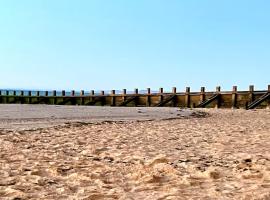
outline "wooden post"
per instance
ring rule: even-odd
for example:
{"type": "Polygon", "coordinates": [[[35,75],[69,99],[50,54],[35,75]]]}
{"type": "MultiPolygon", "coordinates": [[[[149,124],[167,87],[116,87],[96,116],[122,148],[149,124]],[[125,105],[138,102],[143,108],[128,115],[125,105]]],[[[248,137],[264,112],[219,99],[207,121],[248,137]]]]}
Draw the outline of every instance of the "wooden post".
{"type": "MultiPolygon", "coordinates": [[[[267,109],[270,109],[270,98],[268,98],[267,107],[267,109]]],[[[268,85],[268,93],[270,93],[270,85],[268,85]]]]}
{"type": "Polygon", "coordinates": [[[249,88],[249,102],[247,103],[252,103],[254,100],[254,85],[250,85],[249,88]]]}
{"type": "Polygon", "coordinates": [[[149,88],[147,88],[146,102],[146,106],[150,107],[151,105],[151,89],[149,88]]]}
{"type": "Polygon", "coordinates": [[[0,90],[0,96],[2,96],[2,90],[0,90]]]}
{"type": "Polygon", "coordinates": [[[61,95],[63,97],[65,97],[66,93],[65,90],[62,90],[61,95]]]}
{"type": "Polygon", "coordinates": [[[73,89],[71,92],[71,96],[75,96],[75,91],[73,89]]]}
{"type": "MultiPolygon", "coordinates": [[[[134,91],[135,96],[138,96],[139,93],[139,92],[138,88],[135,88],[134,91]]],[[[134,106],[137,106],[138,102],[138,98],[137,100],[138,97],[134,100],[134,106]]]]}
{"type": "Polygon", "coordinates": [[[185,98],[185,105],[188,109],[190,106],[190,87],[186,87],[185,98]]]}
{"type": "MultiPolygon", "coordinates": [[[[172,107],[176,107],[177,105],[177,96],[175,96],[172,100],[172,104],[171,102],[172,107]]],[[[177,91],[177,89],[178,88],[174,87],[172,89],[172,94],[175,95],[176,95],[177,91]]]]}
{"type": "Polygon", "coordinates": [[[6,93],[5,96],[6,94],[5,101],[6,99],[5,103],[9,103],[9,92],[10,91],[6,90],[6,93]]]}
{"type": "Polygon", "coordinates": [[[44,98],[45,103],[48,104],[49,102],[49,98],[46,97],[48,97],[49,93],[48,91],[45,91],[45,96],[46,98],[44,98]]]}
{"type": "Polygon", "coordinates": [[[89,101],[92,102],[93,102],[95,93],[95,91],[93,90],[90,91],[90,96],[89,101]]]}
{"type": "Polygon", "coordinates": [[[30,91],[29,90],[27,95],[28,97],[28,102],[26,103],[31,104],[32,101],[31,100],[32,92],[30,91]]]}
{"type": "Polygon", "coordinates": [[[24,102],[24,96],[23,98],[24,94],[24,91],[20,91],[19,95],[20,97],[20,103],[23,104],[24,102]]]}
{"type": "Polygon", "coordinates": [[[175,94],[177,93],[177,88],[175,87],[172,88],[172,93],[175,94]]]}
{"type": "MultiPolygon", "coordinates": [[[[215,108],[219,108],[220,106],[220,95],[217,97],[216,104],[215,108]]],[[[218,86],[216,88],[216,93],[219,94],[220,94],[221,90],[221,88],[222,87],[218,86]]]]}
{"type": "Polygon", "coordinates": [[[233,86],[232,97],[232,108],[237,108],[237,86],[233,86]]]}
{"type": "Polygon", "coordinates": [[[205,101],[205,87],[201,87],[200,98],[200,103],[204,101],[205,101]]]}
{"type": "Polygon", "coordinates": [[[81,90],[80,93],[81,99],[80,100],[80,104],[83,105],[84,105],[84,97],[85,93],[84,90],[81,90]]]}
{"type": "Polygon", "coordinates": [[[38,90],[36,96],[38,96],[39,98],[40,94],[40,90],[39,92],[38,90]]]}
{"type": "Polygon", "coordinates": [[[126,94],[127,90],[125,89],[123,89],[122,94],[122,102],[125,102],[126,100],[126,94]]]}
{"type": "Polygon", "coordinates": [[[163,88],[160,88],[159,91],[159,103],[163,101],[163,92],[164,92],[163,88]]]}
{"type": "Polygon", "coordinates": [[[12,96],[16,96],[16,91],[13,91],[12,96]]]}
{"type": "MultiPolygon", "coordinates": [[[[105,97],[102,97],[101,101],[101,105],[104,106],[106,102],[106,101],[105,97]]],[[[101,96],[104,96],[105,94],[105,92],[103,91],[101,91],[101,96]]]]}
{"type": "Polygon", "coordinates": [[[111,90],[111,106],[115,106],[115,90],[111,90]]]}
{"type": "Polygon", "coordinates": [[[57,90],[53,90],[52,94],[53,98],[53,104],[57,104],[56,91],[57,90]]]}

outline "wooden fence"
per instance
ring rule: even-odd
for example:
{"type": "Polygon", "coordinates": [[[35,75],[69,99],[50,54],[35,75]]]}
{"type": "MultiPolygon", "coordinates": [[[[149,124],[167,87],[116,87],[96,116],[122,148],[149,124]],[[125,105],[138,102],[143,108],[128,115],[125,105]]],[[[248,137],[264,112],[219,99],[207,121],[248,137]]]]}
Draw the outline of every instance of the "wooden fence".
{"type": "Polygon", "coordinates": [[[178,92],[174,86],[171,93],[163,92],[163,88],[160,88],[158,92],[151,93],[151,89],[149,87],[145,93],[139,93],[137,88],[133,93],[129,94],[125,88],[121,94],[116,94],[115,90],[112,90],[110,94],[105,94],[103,90],[97,95],[93,90],[87,94],[82,90],[79,95],[72,90],[68,96],[64,90],[60,94],[55,91],[50,92],[46,91],[42,93],[38,91],[34,92],[30,91],[27,92],[23,91],[8,91],[0,90],[0,104],[43,104],[66,105],[108,106],[132,106],[163,107],[171,107],[204,108],[243,108],[247,109],[262,108],[270,108],[270,86],[269,84],[267,90],[254,91],[254,86],[250,86],[248,91],[238,91],[236,86],[233,87],[232,91],[221,91],[221,87],[216,87],[216,91],[208,92],[202,86],[200,92],[191,92],[189,87],[187,87],[185,92],[178,92]]]}

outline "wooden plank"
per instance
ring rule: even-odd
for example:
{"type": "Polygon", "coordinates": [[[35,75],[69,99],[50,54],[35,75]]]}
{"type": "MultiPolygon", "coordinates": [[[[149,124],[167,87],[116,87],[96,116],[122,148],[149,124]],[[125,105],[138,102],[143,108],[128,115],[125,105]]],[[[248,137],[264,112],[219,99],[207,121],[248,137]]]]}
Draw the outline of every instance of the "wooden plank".
{"type": "Polygon", "coordinates": [[[155,107],[159,107],[163,106],[171,101],[173,101],[177,95],[176,94],[172,94],[174,95],[171,95],[168,97],[162,100],[164,101],[160,102],[156,105],[155,106],[155,107]]]}
{"type": "Polygon", "coordinates": [[[129,103],[133,101],[135,102],[138,97],[139,96],[133,96],[131,97],[126,99],[125,101],[118,105],[119,106],[125,106],[129,103]]]}
{"type": "Polygon", "coordinates": [[[248,105],[247,109],[253,109],[260,105],[261,103],[269,99],[270,97],[270,92],[268,92],[266,93],[257,99],[253,101],[253,102],[248,105]]]}
{"type": "Polygon", "coordinates": [[[199,108],[203,108],[218,98],[220,95],[219,93],[216,93],[209,98],[202,102],[198,105],[195,107],[199,108]]]}

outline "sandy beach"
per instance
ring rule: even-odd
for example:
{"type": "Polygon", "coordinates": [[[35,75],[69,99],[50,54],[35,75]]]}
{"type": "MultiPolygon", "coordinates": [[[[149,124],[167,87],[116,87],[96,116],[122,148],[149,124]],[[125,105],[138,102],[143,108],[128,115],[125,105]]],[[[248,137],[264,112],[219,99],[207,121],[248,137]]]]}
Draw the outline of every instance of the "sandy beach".
{"type": "Polygon", "coordinates": [[[185,110],[177,108],[124,108],[64,106],[42,106],[0,105],[0,200],[15,199],[110,199],[133,200],[206,199],[257,199],[266,200],[270,198],[270,110],[233,110],[213,109],[185,110]]]}

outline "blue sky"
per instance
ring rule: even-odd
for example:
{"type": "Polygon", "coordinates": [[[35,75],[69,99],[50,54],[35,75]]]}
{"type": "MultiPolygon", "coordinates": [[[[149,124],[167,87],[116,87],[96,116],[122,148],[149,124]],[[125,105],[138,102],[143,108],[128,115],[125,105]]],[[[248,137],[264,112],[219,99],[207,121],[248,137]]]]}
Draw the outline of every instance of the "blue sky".
{"type": "Polygon", "coordinates": [[[266,89],[270,81],[269,75],[270,71],[270,1],[266,0],[150,0],[56,0],[0,0],[0,88],[49,89],[86,89],[120,89],[125,88],[132,90],[136,87],[143,89],[149,87],[156,89],[163,86],[167,91],[174,86],[183,91],[186,86],[190,86],[192,91],[198,91],[201,86],[205,86],[208,90],[212,90],[219,84],[224,90],[230,90],[233,85],[238,85],[240,89],[247,89],[249,84],[254,84],[256,89],[266,89]]]}

